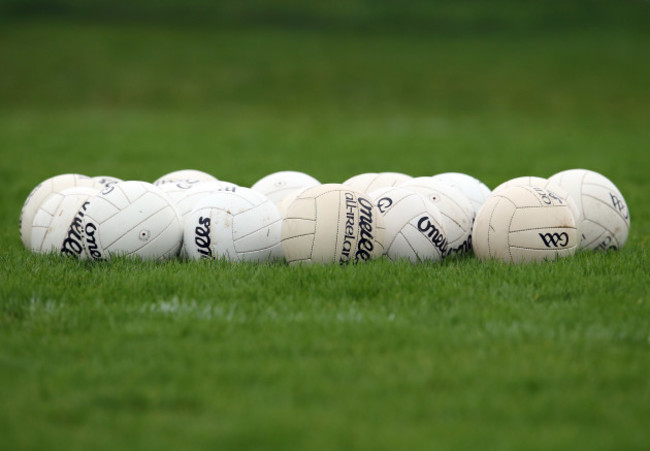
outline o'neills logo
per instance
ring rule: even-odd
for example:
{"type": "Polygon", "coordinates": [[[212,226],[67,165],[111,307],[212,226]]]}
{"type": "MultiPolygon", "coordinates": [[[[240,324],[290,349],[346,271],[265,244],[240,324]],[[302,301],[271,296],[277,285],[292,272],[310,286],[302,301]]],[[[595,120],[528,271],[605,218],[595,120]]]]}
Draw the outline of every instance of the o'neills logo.
{"type": "Polygon", "coordinates": [[[210,218],[204,218],[201,216],[198,220],[199,226],[195,227],[195,238],[194,240],[197,247],[197,252],[200,254],[201,258],[214,258],[210,247],[211,241],[210,236],[210,226],[211,222],[210,218]]]}
{"type": "Polygon", "coordinates": [[[369,260],[374,247],[373,239],[373,217],[372,212],[373,204],[368,200],[362,197],[356,198],[354,194],[350,192],[345,192],[345,214],[346,220],[345,224],[343,242],[340,262],[343,263],[349,262],[353,254],[355,262],[369,260]],[[359,234],[356,236],[355,219],[355,214],[358,210],[358,227],[359,234]],[[356,249],[354,244],[356,241],[356,249]]]}
{"type": "Polygon", "coordinates": [[[424,216],[419,219],[417,225],[419,230],[428,237],[435,247],[439,249],[440,252],[443,257],[447,256],[448,252],[448,240],[440,230],[433,224],[428,216],[424,216]]]}
{"type": "Polygon", "coordinates": [[[82,234],[83,236],[82,227],[82,223],[88,203],[90,202],[85,202],[74,217],[68,230],[66,237],[62,243],[61,254],[73,256],[78,258],[83,253],[82,234]]]}
{"type": "Polygon", "coordinates": [[[102,260],[102,255],[98,248],[96,237],[97,226],[93,222],[88,222],[83,230],[86,247],[87,252],[90,257],[96,260],[102,260]]]}

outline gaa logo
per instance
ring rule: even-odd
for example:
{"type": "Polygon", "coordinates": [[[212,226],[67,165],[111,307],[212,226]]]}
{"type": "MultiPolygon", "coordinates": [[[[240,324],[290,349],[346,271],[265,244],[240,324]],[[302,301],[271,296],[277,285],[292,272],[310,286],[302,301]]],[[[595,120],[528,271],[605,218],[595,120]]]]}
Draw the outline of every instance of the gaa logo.
{"type": "Polygon", "coordinates": [[[610,192],[610,195],[613,207],[623,216],[623,218],[627,220],[629,216],[625,203],[614,194],[610,192]]]}
{"type": "Polygon", "coordinates": [[[563,232],[559,233],[538,233],[542,241],[547,248],[551,248],[552,247],[556,248],[560,247],[564,247],[568,244],[569,238],[567,232],[563,232]]]}
{"type": "Polygon", "coordinates": [[[389,197],[383,197],[377,201],[377,206],[380,211],[382,214],[384,213],[392,206],[393,202],[389,197]]]}

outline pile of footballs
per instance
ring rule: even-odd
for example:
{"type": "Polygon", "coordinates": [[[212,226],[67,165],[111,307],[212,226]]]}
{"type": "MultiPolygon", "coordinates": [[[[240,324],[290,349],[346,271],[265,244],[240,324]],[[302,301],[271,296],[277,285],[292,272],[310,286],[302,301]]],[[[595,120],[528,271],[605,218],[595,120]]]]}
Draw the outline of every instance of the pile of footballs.
{"type": "Polygon", "coordinates": [[[105,260],[120,256],[154,259],[182,258],[187,260],[210,259],[262,262],[284,260],[290,264],[335,263],[359,262],[383,257],[392,260],[407,260],[415,263],[471,255],[483,260],[494,259],[512,263],[551,260],[571,256],[579,249],[605,250],[622,248],[628,238],[630,215],[622,194],[608,178],[591,170],[573,169],[560,172],[547,179],[529,176],[508,180],[492,190],[471,175],[454,172],[418,177],[392,172],[358,174],[342,183],[322,183],[304,172],[282,171],[265,176],[249,188],[223,181],[203,171],[188,169],[166,174],[153,182],[125,181],[112,177],[90,177],[78,174],[62,174],[47,179],[34,188],[25,202],[20,217],[20,235],[25,246],[36,253],[57,253],[82,259],[105,260]]]}

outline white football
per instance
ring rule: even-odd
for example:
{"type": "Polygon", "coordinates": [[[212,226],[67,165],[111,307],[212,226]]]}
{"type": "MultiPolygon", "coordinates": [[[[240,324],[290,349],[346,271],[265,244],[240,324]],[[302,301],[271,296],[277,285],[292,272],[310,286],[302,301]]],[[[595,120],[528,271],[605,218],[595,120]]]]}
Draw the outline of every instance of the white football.
{"type": "Polygon", "coordinates": [[[369,197],[363,193],[341,184],[325,184],[303,190],[288,207],[282,226],[282,246],[285,258],[289,264],[336,263],[361,262],[382,256],[384,248],[384,227],[382,215],[369,197]]]}
{"type": "Polygon", "coordinates": [[[495,193],[502,189],[504,189],[513,186],[524,186],[545,187],[548,182],[546,178],[535,176],[520,176],[506,181],[502,183],[493,189],[491,193],[495,193]]]}
{"type": "Polygon", "coordinates": [[[471,234],[475,213],[471,202],[462,191],[454,186],[435,180],[431,177],[417,177],[400,186],[417,192],[423,195],[437,207],[442,215],[443,225],[447,235],[449,248],[448,255],[463,254],[470,253],[472,248],[472,239],[471,234]]]}
{"type": "Polygon", "coordinates": [[[91,258],[97,260],[109,259],[115,256],[131,256],[146,259],[163,259],[176,256],[181,246],[183,233],[182,218],[177,208],[168,195],[150,183],[139,181],[124,181],[107,187],[88,201],[82,221],[83,242],[86,253],[91,258]]]}
{"type": "Polygon", "coordinates": [[[368,194],[379,189],[397,186],[414,178],[405,174],[394,172],[382,172],[380,173],[365,173],[354,176],[343,182],[343,185],[349,186],[361,192],[368,194]]]}
{"type": "Polygon", "coordinates": [[[160,177],[152,183],[157,186],[169,183],[180,182],[180,181],[197,182],[218,181],[217,178],[210,174],[199,170],[191,169],[186,169],[182,170],[174,171],[160,177]]]}
{"type": "Polygon", "coordinates": [[[573,198],[580,214],[580,221],[579,228],[582,235],[581,248],[597,250],[620,249],[627,242],[630,226],[630,215],[627,205],[623,196],[616,186],[606,177],[594,171],[582,169],[573,169],[560,172],[550,177],[549,181],[567,190],[573,198]]]}
{"type": "Polygon", "coordinates": [[[318,180],[311,176],[302,172],[294,171],[280,171],[268,175],[262,178],[252,185],[252,189],[264,195],[277,205],[285,198],[303,189],[310,187],[317,186],[321,184],[318,180]]]}
{"type": "Polygon", "coordinates": [[[406,259],[414,263],[425,261],[440,261],[448,252],[448,242],[441,214],[437,207],[422,195],[406,188],[392,187],[394,188],[385,188],[375,191],[370,195],[384,219],[385,231],[384,241],[385,253],[392,261],[406,259]]]}
{"type": "Polygon", "coordinates": [[[490,195],[491,191],[484,183],[468,174],[453,172],[447,172],[432,176],[433,180],[450,184],[461,190],[465,194],[472,204],[475,214],[476,214],[487,198],[490,195]]]}
{"type": "Polygon", "coordinates": [[[479,211],[473,229],[473,242],[475,255],[482,260],[495,259],[510,263],[517,263],[548,260],[566,257],[574,254],[578,248],[580,239],[573,212],[567,202],[545,188],[521,185],[508,187],[493,193],[479,211]]]}
{"type": "Polygon", "coordinates": [[[81,237],[81,220],[83,213],[79,213],[83,206],[89,198],[97,194],[100,190],[93,188],[76,186],[52,193],[44,200],[34,216],[31,233],[31,249],[38,253],[49,253],[53,252],[80,257],[83,253],[83,249],[81,237]]]}
{"type": "Polygon", "coordinates": [[[52,193],[61,191],[64,189],[76,186],[89,187],[94,187],[95,183],[93,179],[85,175],[69,173],[70,174],[63,174],[52,177],[45,180],[35,187],[28,196],[22,208],[20,216],[20,230],[21,240],[27,249],[31,249],[31,227],[36,213],[44,200],[52,193]]]}
{"type": "Polygon", "coordinates": [[[282,218],[277,208],[266,196],[247,188],[238,187],[235,191],[218,191],[210,193],[197,203],[185,221],[184,232],[184,248],[189,258],[196,260],[203,258],[224,259],[234,262],[246,261],[259,262],[273,261],[282,258],[282,251],[280,242],[282,218]]]}

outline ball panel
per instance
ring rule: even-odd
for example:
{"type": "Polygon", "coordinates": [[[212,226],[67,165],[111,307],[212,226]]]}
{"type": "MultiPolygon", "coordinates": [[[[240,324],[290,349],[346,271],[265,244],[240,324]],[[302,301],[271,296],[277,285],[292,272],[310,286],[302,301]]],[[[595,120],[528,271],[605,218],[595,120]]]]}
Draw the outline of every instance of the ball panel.
{"type": "Polygon", "coordinates": [[[472,228],[473,246],[475,255],[480,259],[486,259],[490,257],[489,244],[489,238],[488,234],[490,229],[490,221],[493,211],[498,203],[502,201],[502,198],[492,195],[486,201],[478,211],[472,228]]]}
{"type": "Polygon", "coordinates": [[[305,234],[288,237],[283,236],[282,243],[282,249],[285,259],[290,263],[298,261],[306,261],[311,262],[311,257],[313,248],[314,232],[305,234]]]}
{"type": "Polygon", "coordinates": [[[316,217],[316,199],[308,197],[307,198],[303,198],[299,196],[287,207],[286,214],[285,218],[292,219],[303,219],[315,221],[316,217]]]}
{"type": "Polygon", "coordinates": [[[37,211],[32,222],[30,242],[30,247],[33,252],[49,252],[53,250],[49,246],[44,246],[48,230],[54,219],[54,215],[58,207],[63,201],[63,196],[57,193],[52,193],[37,211]]]}
{"type": "MultiPolygon", "coordinates": [[[[509,235],[510,224],[517,209],[511,199],[497,196],[496,201],[490,214],[488,222],[487,237],[487,256],[508,262],[513,260],[510,252],[509,235]]],[[[477,237],[474,237],[474,245],[476,248],[477,237]]]]}
{"type": "Polygon", "coordinates": [[[273,250],[272,254],[278,253],[277,247],[278,249],[280,246],[281,232],[281,221],[277,221],[272,223],[264,222],[259,223],[259,228],[247,235],[234,240],[234,248],[237,253],[251,253],[259,251],[266,251],[273,250]]]}
{"type": "MultiPolygon", "coordinates": [[[[134,181],[131,181],[117,185],[116,184],[116,189],[123,194],[125,200],[127,205],[133,203],[147,193],[151,193],[152,189],[151,185],[145,182],[134,181]]],[[[110,193],[111,186],[103,191],[103,193],[110,193]]],[[[111,195],[110,199],[112,200],[115,198],[111,195]]],[[[116,196],[115,199],[120,198],[116,196]]]]}
{"type": "MultiPolygon", "coordinates": [[[[417,220],[415,220],[408,224],[402,229],[401,233],[406,239],[415,257],[415,262],[420,261],[440,261],[445,255],[445,250],[436,246],[428,236],[423,233],[417,225],[417,220]]],[[[429,221],[433,220],[429,217],[429,221]]]]}
{"type": "Polygon", "coordinates": [[[31,236],[31,246],[32,250],[36,250],[40,249],[43,240],[58,208],[63,202],[65,198],[62,194],[55,192],[48,196],[37,210],[33,218],[31,236]]]}
{"type": "Polygon", "coordinates": [[[518,208],[535,207],[541,207],[552,204],[552,200],[544,202],[539,194],[540,192],[545,193],[543,188],[518,185],[514,185],[501,190],[497,193],[512,201],[518,208]]]}
{"type": "Polygon", "coordinates": [[[163,259],[173,257],[178,255],[183,241],[178,239],[182,234],[182,224],[177,220],[171,217],[168,225],[156,236],[155,236],[142,247],[127,255],[137,255],[142,258],[151,259],[163,259]]]}
{"type": "Polygon", "coordinates": [[[437,222],[441,222],[441,216],[439,210],[435,208],[420,194],[406,190],[406,194],[397,192],[402,189],[396,189],[391,191],[388,197],[392,199],[393,202],[390,208],[384,213],[384,223],[386,236],[391,236],[395,234],[406,225],[417,219],[425,213],[434,215],[437,222]],[[396,197],[394,193],[398,193],[396,197]]]}
{"type": "Polygon", "coordinates": [[[579,212],[581,215],[583,211],[582,202],[582,188],[583,182],[587,174],[584,170],[566,170],[558,173],[548,178],[549,183],[559,186],[568,192],[574,201],[579,212]]]}
{"type": "Polygon", "coordinates": [[[98,196],[108,205],[103,208],[101,210],[103,215],[104,214],[108,216],[101,216],[100,221],[102,222],[110,216],[112,211],[120,211],[128,207],[130,203],[128,196],[123,192],[123,184],[130,184],[133,182],[124,182],[119,185],[121,186],[112,185],[107,187],[98,193],[98,196]],[[112,209],[107,206],[110,205],[112,209]]]}
{"type": "Polygon", "coordinates": [[[233,240],[236,241],[249,235],[257,232],[263,228],[267,228],[272,224],[281,223],[281,217],[275,206],[269,201],[264,201],[264,203],[249,208],[240,212],[232,212],[233,216],[233,240]]]}
{"type": "Polygon", "coordinates": [[[583,183],[582,197],[583,207],[587,214],[590,218],[601,217],[607,220],[611,219],[616,222],[615,216],[621,219],[627,230],[629,227],[630,218],[628,209],[622,194],[612,186],[607,186],[583,183]],[[593,200],[600,202],[601,204],[593,203],[593,200]],[[610,212],[602,209],[604,208],[612,211],[610,212]],[[587,201],[592,203],[587,205],[587,201]]]}
{"type": "Polygon", "coordinates": [[[120,213],[121,209],[104,197],[100,195],[96,195],[89,200],[89,206],[87,207],[86,216],[93,219],[91,220],[97,224],[101,224],[120,213]]]}
{"type": "MultiPolygon", "coordinates": [[[[117,215],[116,218],[125,217],[123,224],[127,224],[126,228],[119,228],[117,233],[113,230],[113,226],[107,226],[107,222],[99,227],[105,251],[110,255],[124,255],[128,256],[135,255],[146,258],[158,258],[161,250],[158,246],[165,243],[166,233],[178,238],[173,240],[172,247],[180,247],[181,235],[180,219],[173,208],[167,206],[145,217],[133,218],[130,214],[117,215]],[[105,236],[109,237],[114,240],[109,243],[105,236]]],[[[168,245],[161,251],[166,253],[169,249],[168,245]]],[[[148,196],[144,195],[140,199],[148,196]]]]}
{"type": "Polygon", "coordinates": [[[602,174],[598,172],[590,170],[578,170],[576,171],[583,171],[584,173],[582,181],[583,186],[586,185],[599,185],[607,187],[613,187],[617,191],[619,191],[615,188],[615,184],[608,178],[602,174]]]}
{"type": "Polygon", "coordinates": [[[280,188],[271,192],[267,194],[262,192],[264,194],[273,202],[279,203],[285,198],[300,190],[300,187],[283,187],[285,188],[280,188]]]}
{"type": "Polygon", "coordinates": [[[547,179],[541,177],[533,176],[521,176],[506,181],[502,183],[493,189],[491,193],[496,193],[504,189],[513,187],[514,186],[529,186],[544,187],[548,181],[547,179]]]}
{"type": "Polygon", "coordinates": [[[468,198],[472,204],[473,207],[476,214],[480,208],[485,202],[491,191],[486,185],[479,180],[467,174],[455,172],[446,172],[448,173],[435,174],[432,178],[454,186],[462,191],[468,198]]]}
{"type": "MultiPolygon", "coordinates": [[[[576,202],[573,196],[565,188],[550,181],[546,185],[545,189],[549,191],[549,195],[551,195],[556,198],[559,198],[565,203],[567,204],[573,215],[575,222],[577,228],[580,229],[580,225],[583,219],[582,209],[578,207],[576,202]]],[[[556,200],[558,199],[551,199],[556,200]]]]}
{"type": "MultiPolygon", "coordinates": [[[[144,222],[154,215],[158,218],[168,215],[174,211],[169,208],[170,203],[157,194],[152,192],[142,192],[138,190],[139,197],[130,196],[135,199],[132,203],[127,203],[122,209],[116,210],[109,207],[101,210],[98,215],[98,210],[102,205],[93,200],[87,211],[87,216],[92,217],[97,223],[101,224],[101,240],[106,249],[111,248],[119,239],[128,234],[135,228],[142,228],[144,222]]],[[[107,198],[99,198],[102,200],[114,206],[107,198]]],[[[120,249],[124,249],[123,245],[119,245],[120,249]]]]}
{"type": "Polygon", "coordinates": [[[513,247],[511,249],[512,263],[526,263],[547,261],[547,260],[551,261],[570,256],[576,252],[577,246],[569,248],[556,250],[544,250],[524,248],[513,247]]]}
{"type": "Polygon", "coordinates": [[[350,178],[342,183],[343,185],[348,186],[362,193],[368,194],[378,189],[397,186],[414,178],[405,174],[394,172],[382,172],[380,173],[367,173],[359,174],[350,178]]]}
{"type": "MultiPolygon", "coordinates": [[[[599,223],[586,219],[582,223],[582,227],[583,239],[580,247],[584,249],[600,250],[619,249],[623,245],[625,241],[621,244],[616,233],[603,227],[600,223],[599,223]]],[[[624,235],[623,238],[626,239],[628,235],[624,235]]]]}
{"type": "MultiPolygon", "coordinates": [[[[319,195],[316,199],[315,217],[317,218],[311,259],[315,262],[326,263],[331,263],[340,259],[342,254],[342,248],[341,241],[345,238],[341,236],[341,218],[346,216],[344,194],[342,191],[332,191],[319,195]]],[[[347,248],[347,253],[351,250],[347,248]]]]}
{"type": "Polygon", "coordinates": [[[249,250],[244,253],[238,253],[238,258],[242,261],[260,263],[274,261],[278,260],[282,258],[282,253],[280,243],[263,249],[255,250],[249,250]]]}
{"type": "Polygon", "coordinates": [[[280,171],[266,176],[256,182],[251,188],[252,189],[267,196],[273,203],[278,203],[282,201],[287,197],[292,195],[306,188],[320,185],[319,181],[310,175],[296,171],[280,171]]]}
{"type": "Polygon", "coordinates": [[[316,230],[316,220],[311,219],[295,218],[288,218],[283,220],[282,225],[283,233],[283,240],[285,236],[289,239],[295,237],[309,235],[311,236],[315,234],[316,230]]]}
{"type": "Polygon", "coordinates": [[[393,261],[404,259],[406,259],[414,263],[418,261],[417,253],[409,243],[409,241],[402,232],[399,232],[394,235],[392,241],[387,247],[385,253],[388,258],[393,261]]]}
{"type": "Polygon", "coordinates": [[[557,227],[568,228],[575,229],[575,220],[572,210],[567,206],[558,206],[554,208],[542,207],[518,207],[513,216],[511,221],[510,228],[511,233],[519,231],[557,227]]]}

